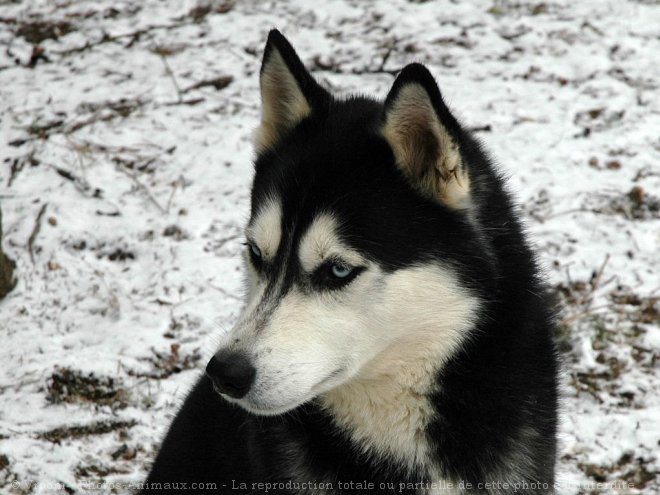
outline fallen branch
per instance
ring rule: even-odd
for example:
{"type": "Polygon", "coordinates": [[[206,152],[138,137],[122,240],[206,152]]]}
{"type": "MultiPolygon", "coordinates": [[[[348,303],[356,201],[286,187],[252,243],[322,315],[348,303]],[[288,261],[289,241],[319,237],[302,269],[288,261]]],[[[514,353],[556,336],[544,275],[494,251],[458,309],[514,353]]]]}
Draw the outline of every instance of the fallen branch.
{"type": "Polygon", "coordinates": [[[34,227],[30,236],[29,237],[27,245],[31,261],[34,265],[34,254],[33,250],[35,241],[37,237],[41,227],[41,221],[47,207],[47,202],[41,208],[36,218],[34,227]]]}
{"type": "Polygon", "coordinates": [[[218,91],[223,89],[233,82],[233,76],[221,76],[216,78],[201,81],[190,86],[186,88],[181,92],[186,93],[193,90],[211,86],[218,91]]]}
{"type": "Polygon", "coordinates": [[[182,190],[185,185],[185,180],[184,178],[181,174],[178,179],[172,183],[172,190],[169,198],[167,203],[166,210],[169,213],[176,190],[181,186],[182,190]]]}
{"type": "Polygon", "coordinates": [[[165,214],[167,213],[166,209],[161,206],[155,198],[147,187],[132,173],[124,167],[117,165],[117,169],[133,180],[133,181],[145,194],[151,203],[154,204],[161,213],[165,214]]]}
{"type": "Polygon", "coordinates": [[[601,278],[605,268],[610,258],[610,254],[608,252],[605,258],[599,269],[593,276],[590,282],[590,289],[585,295],[579,302],[579,304],[588,307],[589,303],[590,304],[594,294],[599,287],[601,278]]]}
{"type": "Polygon", "coordinates": [[[117,35],[109,35],[106,33],[98,40],[91,42],[87,41],[84,45],[65,50],[52,50],[49,52],[63,57],[89,50],[99,45],[111,42],[116,42],[125,38],[132,38],[127,47],[132,46],[142,35],[150,33],[153,31],[174,29],[193,24],[192,22],[180,22],[175,24],[157,25],[151,26],[128,33],[117,35]]]}
{"type": "Polygon", "coordinates": [[[170,78],[173,84],[177,94],[177,99],[178,97],[177,103],[181,103],[183,100],[183,93],[169,64],[167,61],[166,56],[162,53],[158,52],[158,56],[159,55],[163,63],[166,72],[170,78]]]}
{"type": "Polygon", "coordinates": [[[0,209],[0,299],[4,298],[16,285],[16,280],[14,276],[14,270],[16,266],[15,262],[4,254],[2,250],[2,238],[3,234],[2,227],[2,213],[0,209]]]}
{"type": "Polygon", "coordinates": [[[138,109],[144,106],[151,101],[145,100],[135,99],[135,100],[112,102],[105,102],[103,106],[97,105],[94,113],[87,118],[83,120],[75,122],[66,122],[62,119],[44,124],[40,125],[35,124],[25,128],[29,136],[11,141],[7,144],[11,146],[17,147],[29,142],[49,139],[51,136],[59,134],[68,136],[76,132],[85,127],[101,122],[108,122],[120,117],[125,118],[138,109]],[[111,113],[103,112],[103,110],[110,110],[111,113]]]}

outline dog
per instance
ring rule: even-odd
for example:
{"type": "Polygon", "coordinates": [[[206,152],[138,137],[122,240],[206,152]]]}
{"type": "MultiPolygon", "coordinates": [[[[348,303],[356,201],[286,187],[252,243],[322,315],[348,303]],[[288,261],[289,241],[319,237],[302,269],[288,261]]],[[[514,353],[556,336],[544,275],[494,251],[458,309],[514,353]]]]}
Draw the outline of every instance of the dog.
{"type": "Polygon", "coordinates": [[[256,154],[250,219],[244,232],[248,295],[241,315],[174,419],[144,486],[144,493],[179,493],[183,487],[201,493],[554,493],[558,399],[558,359],[554,339],[555,320],[551,303],[502,177],[476,139],[459,123],[443,100],[435,79],[423,65],[413,63],[400,70],[384,102],[364,96],[334,97],[313,78],[285,37],[275,29],[268,36],[260,72],[261,120],[255,139],[256,154]]]}

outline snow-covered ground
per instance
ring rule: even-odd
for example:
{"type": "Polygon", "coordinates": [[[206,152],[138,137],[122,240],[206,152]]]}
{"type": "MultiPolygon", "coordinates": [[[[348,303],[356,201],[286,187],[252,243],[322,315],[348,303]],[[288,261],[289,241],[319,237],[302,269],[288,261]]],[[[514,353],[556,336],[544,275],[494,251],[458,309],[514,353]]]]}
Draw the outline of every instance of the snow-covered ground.
{"type": "Polygon", "coordinates": [[[447,101],[488,146],[508,175],[548,276],[563,302],[561,338],[566,364],[560,472],[561,493],[660,493],[660,96],[660,4],[656,1],[601,1],[541,0],[452,2],[342,0],[323,2],[104,0],[12,0],[0,2],[0,203],[3,212],[4,250],[17,264],[18,285],[0,304],[0,493],[127,493],[129,482],[142,479],[168,423],[221,333],[230,327],[240,308],[242,278],[239,260],[242,226],[247,214],[251,173],[251,135],[259,117],[258,70],[267,31],[276,26],[289,37],[318,79],[335,91],[385,95],[396,71],[409,61],[425,62],[436,76],[447,101]]]}

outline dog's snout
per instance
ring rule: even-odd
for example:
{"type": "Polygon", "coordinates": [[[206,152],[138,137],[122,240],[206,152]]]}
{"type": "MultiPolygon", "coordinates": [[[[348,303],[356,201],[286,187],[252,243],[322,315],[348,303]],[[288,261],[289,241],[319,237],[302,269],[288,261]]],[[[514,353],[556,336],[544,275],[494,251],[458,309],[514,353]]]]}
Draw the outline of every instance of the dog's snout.
{"type": "Polygon", "coordinates": [[[246,395],[254,381],[256,371],[245,354],[227,351],[219,351],[210,360],[206,368],[206,373],[212,381],[216,390],[233,398],[240,398],[246,395]]]}

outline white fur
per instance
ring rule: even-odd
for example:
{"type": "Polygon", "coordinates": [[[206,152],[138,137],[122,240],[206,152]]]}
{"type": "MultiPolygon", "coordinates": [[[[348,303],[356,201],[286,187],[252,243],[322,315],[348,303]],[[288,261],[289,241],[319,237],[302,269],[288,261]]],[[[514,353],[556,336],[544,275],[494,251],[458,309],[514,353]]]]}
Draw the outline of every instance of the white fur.
{"type": "Polygon", "coordinates": [[[269,197],[260,207],[257,213],[246,229],[246,236],[249,241],[254,243],[261,251],[262,255],[266,260],[271,259],[275,256],[281,242],[282,234],[281,230],[282,214],[281,202],[277,198],[269,197]]]}
{"type": "Polygon", "coordinates": [[[428,447],[423,431],[432,417],[433,411],[426,397],[432,391],[436,373],[467,337],[477,310],[477,299],[460,287],[451,272],[438,266],[430,265],[403,269],[385,277],[384,288],[377,294],[365,294],[364,298],[376,297],[370,331],[377,332],[379,353],[362,366],[359,373],[347,382],[324,395],[321,400],[324,406],[331,411],[337,422],[351,431],[353,438],[366,451],[381,455],[389,455],[411,467],[424,467],[428,447]]]}
{"type": "Polygon", "coordinates": [[[364,261],[363,257],[349,248],[341,242],[338,234],[340,230],[340,225],[334,216],[329,213],[321,213],[314,220],[301,239],[299,247],[299,257],[301,265],[306,272],[310,273],[328,258],[337,258],[353,266],[360,266],[364,261]]]}
{"type": "MultiPolygon", "coordinates": [[[[247,395],[238,402],[247,409],[262,414],[277,414],[291,409],[336,385],[343,377],[356,371],[360,354],[353,343],[363,342],[367,334],[360,336],[362,329],[368,326],[366,307],[356,295],[369,286],[370,280],[377,276],[378,270],[374,268],[370,273],[366,272],[355,280],[345,291],[332,293],[304,293],[298,288],[292,288],[281,300],[263,300],[249,305],[256,309],[240,319],[239,323],[233,332],[242,342],[257,368],[256,383],[247,395]],[[338,369],[346,369],[343,373],[325,382],[326,378],[338,369]],[[352,335],[352,339],[342,338],[352,335]]],[[[371,347],[377,342],[367,343],[359,347],[371,347]]]]}

